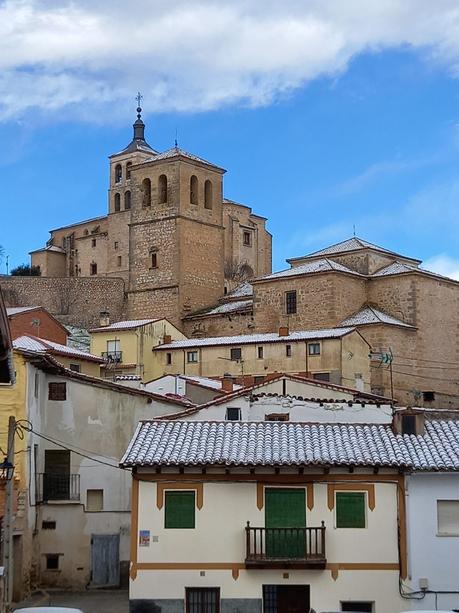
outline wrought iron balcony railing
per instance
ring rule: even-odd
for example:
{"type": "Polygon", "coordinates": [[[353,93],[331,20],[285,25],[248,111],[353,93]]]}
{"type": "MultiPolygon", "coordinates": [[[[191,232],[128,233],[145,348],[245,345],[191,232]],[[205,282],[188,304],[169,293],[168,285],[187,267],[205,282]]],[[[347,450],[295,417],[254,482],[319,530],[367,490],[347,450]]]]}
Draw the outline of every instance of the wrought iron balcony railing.
{"type": "Polygon", "coordinates": [[[122,361],[122,351],[109,351],[107,352],[102,352],[102,358],[108,363],[121,363],[122,361]]]}
{"type": "Polygon", "coordinates": [[[67,474],[51,473],[47,473],[41,473],[37,475],[37,502],[58,501],[80,501],[80,474],[67,474]]]}

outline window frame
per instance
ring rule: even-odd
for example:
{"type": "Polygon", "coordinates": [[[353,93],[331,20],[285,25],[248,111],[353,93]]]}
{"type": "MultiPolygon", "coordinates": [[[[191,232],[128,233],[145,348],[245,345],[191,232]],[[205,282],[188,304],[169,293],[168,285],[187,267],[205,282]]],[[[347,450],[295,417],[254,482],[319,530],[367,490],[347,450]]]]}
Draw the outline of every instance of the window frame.
{"type": "Polygon", "coordinates": [[[252,232],[251,232],[247,230],[243,230],[243,245],[249,247],[253,246],[252,245],[252,232]]]}
{"type": "Polygon", "coordinates": [[[150,269],[157,269],[158,267],[158,253],[157,251],[153,251],[151,252],[150,253],[150,269]]]}
{"type": "Polygon", "coordinates": [[[311,342],[309,343],[308,344],[308,356],[316,356],[321,355],[321,343],[319,342],[311,342]],[[318,347],[318,351],[311,351],[312,348],[315,348],[318,347]]]}
{"type": "Polygon", "coordinates": [[[77,363],[70,363],[69,366],[69,370],[80,373],[81,371],[81,364],[77,363]]]}
{"type": "Polygon", "coordinates": [[[166,352],[166,365],[172,365],[172,352],[166,352]]]}
{"type": "Polygon", "coordinates": [[[286,344],[285,347],[285,357],[290,358],[292,357],[292,345],[290,344],[286,344]]]}
{"type": "Polygon", "coordinates": [[[360,530],[368,528],[368,519],[367,515],[368,501],[368,493],[364,490],[352,490],[354,491],[336,489],[334,493],[335,498],[334,503],[334,524],[335,529],[353,529],[360,530]],[[362,501],[363,515],[363,526],[347,525],[339,525],[339,497],[344,496],[353,497],[360,496],[362,501]]]}
{"type": "Polygon", "coordinates": [[[48,382],[48,400],[53,401],[67,401],[67,382],[59,382],[53,381],[55,382],[48,382]]]}
{"type": "Polygon", "coordinates": [[[457,538],[459,535],[459,499],[448,499],[442,498],[436,500],[437,518],[437,529],[436,536],[444,538],[445,537],[450,537],[457,538]],[[440,530],[440,512],[439,503],[457,503],[457,510],[458,520],[457,522],[458,526],[457,531],[453,532],[447,532],[443,530],[440,530]]]}
{"type": "Polygon", "coordinates": [[[199,363],[199,354],[197,350],[189,350],[191,351],[187,351],[187,356],[186,354],[187,359],[187,363],[192,364],[199,363]],[[194,356],[196,357],[196,359],[189,359],[194,356]]]}
{"type": "Polygon", "coordinates": [[[297,290],[289,290],[284,293],[284,304],[285,314],[290,315],[297,314],[298,309],[297,306],[297,290]]]}
{"type": "MultiPolygon", "coordinates": [[[[171,530],[183,530],[196,529],[196,490],[192,489],[173,489],[167,490],[164,491],[164,529],[171,530]],[[193,525],[184,526],[172,525],[168,525],[168,519],[170,520],[170,516],[168,517],[168,500],[171,501],[175,495],[176,499],[182,497],[185,493],[188,498],[192,499],[192,520],[193,525]]],[[[170,509],[169,513],[171,513],[170,509]]]]}
{"type": "Polygon", "coordinates": [[[240,407],[236,407],[228,406],[226,409],[225,420],[228,421],[241,421],[241,409],[240,407]],[[237,413],[237,417],[235,418],[230,418],[229,415],[230,411],[236,411],[237,413]]]}
{"type": "Polygon", "coordinates": [[[220,613],[220,609],[221,605],[220,601],[221,599],[221,594],[220,587],[193,587],[185,587],[185,613],[220,613]],[[205,592],[209,593],[213,591],[215,592],[215,609],[213,610],[209,607],[208,603],[203,603],[201,599],[201,602],[197,608],[200,610],[192,610],[190,600],[190,595],[192,591],[201,593],[205,592]]]}
{"type": "Polygon", "coordinates": [[[264,346],[258,346],[257,349],[257,359],[264,359],[264,346]]]}
{"type": "Polygon", "coordinates": [[[242,348],[240,347],[233,347],[231,348],[230,349],[230,360],[238,362],[242,360],[242,348]],[[238,357],[235,357],[235,355],[238,355],[238,357]]]}

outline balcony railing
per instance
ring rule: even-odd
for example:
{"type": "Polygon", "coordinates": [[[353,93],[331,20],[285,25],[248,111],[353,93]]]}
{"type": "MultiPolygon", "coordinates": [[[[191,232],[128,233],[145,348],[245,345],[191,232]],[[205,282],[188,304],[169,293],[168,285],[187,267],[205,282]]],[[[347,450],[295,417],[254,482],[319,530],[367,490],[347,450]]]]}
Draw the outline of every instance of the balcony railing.
{"type": "Polygon", "coordinates": [[[37,502],[58,501],[80,501],[80,474],[41,473],[37,475],[37,502]]]}
{"type": "Polygon", "coordinates": [[[108,363],[121,363],[122,361],[122,351],[110,351],[108,352],[102,352],[102,358],[108,363]]]}
{"type": "Polygon", "coordinates": [[[326,563],[325,544],[325,526],[323,521],[321,527],[287,528],[277,528],[251,527],[248,521],[246,529],[246,558],[245,563],[247,568],[325,568],[326,563]]]}

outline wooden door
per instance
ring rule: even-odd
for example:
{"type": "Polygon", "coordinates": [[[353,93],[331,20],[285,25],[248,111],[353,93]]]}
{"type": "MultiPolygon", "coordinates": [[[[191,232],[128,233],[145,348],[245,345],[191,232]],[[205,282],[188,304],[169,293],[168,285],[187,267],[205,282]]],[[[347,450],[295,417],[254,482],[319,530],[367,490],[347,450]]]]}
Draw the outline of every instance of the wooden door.
{"type": "Polygon", "coordinates": [[[270,557],[292,559],[305,558],[305,545],[304,530],[294,530],[298,528],[306,528],[306,512],[305,489],[265,488],[265,516],[266,538],[266,555],[270,557]],[[284,530],[275,530],[282,527],[284,530]],[[285,530],[289,528],[293,530],[285,530]]]}
{"type": "Polygon", "coordinates": [[[112,535],[92,535],[91,540],[91,584],[95,586],[119,586],[119,534],[112,535]]]}

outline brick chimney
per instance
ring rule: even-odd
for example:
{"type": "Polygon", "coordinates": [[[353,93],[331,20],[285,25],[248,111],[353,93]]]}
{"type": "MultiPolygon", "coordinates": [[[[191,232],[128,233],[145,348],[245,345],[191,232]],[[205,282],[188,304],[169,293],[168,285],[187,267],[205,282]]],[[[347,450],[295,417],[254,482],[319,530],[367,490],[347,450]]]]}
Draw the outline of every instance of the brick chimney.
{"type": "Polygon", "coordinates": [[[101,311],[100,314],[100,326],[102,327],[109,326],[110,324],[110,319],[109,312],[107,311],[101,311]]]}
{"type": "Polygon", "coordinates": [[[163,344],[167,344],[171,343],[172,340],[171,335],[165,334],[164,335],[163,340],[163,344]]]}
{"type": "Polygon", "coordinates": [[[279,336],[288,336],[289,334],[289,330],[288,326],[280,326],[279,329],[279,336]]]}
{"type": "Polygon", "coordinates": [[[233,392],[233,381],[232,376],[227,373],[226,372],[223,376],[222,381],[222,388],[221,386],[222,391],[229,393],[233,392]]]}

